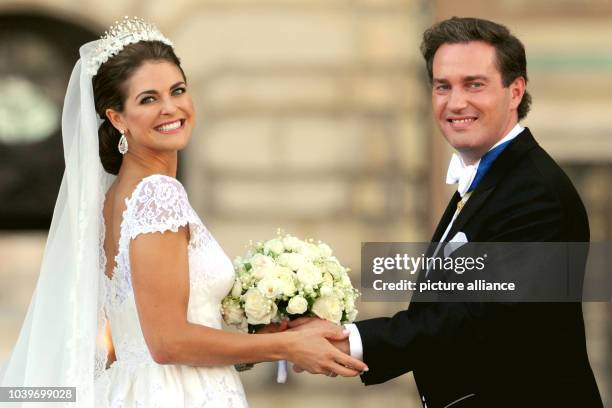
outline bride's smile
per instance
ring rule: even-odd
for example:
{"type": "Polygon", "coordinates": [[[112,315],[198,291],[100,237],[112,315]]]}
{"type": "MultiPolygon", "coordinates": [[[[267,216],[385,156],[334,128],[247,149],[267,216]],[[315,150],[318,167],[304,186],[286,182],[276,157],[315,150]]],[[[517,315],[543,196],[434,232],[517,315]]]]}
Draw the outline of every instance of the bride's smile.
{"type": "Polygon", "coordinates": [[[185,119],[179,119],[174,121],[168,122],[166,122],[154,128],[157,132],[165,134],[175,134],[184,129],[185,119]]]}
{"type": "Polygon", "coordinates": [[[189,142],[195,122],[195,117],[192,99],[187,89],[186,80],[181,69],[174,64],[166,61],[146,61],[136,69],[126,84],[127,95],[122,112],[111,111],[109,115],[118,128],[127,129],[126,135],[129,146],[129,152],[137,154],[147,152],[151,153],[172,152],[183,149],[189,142]]]}

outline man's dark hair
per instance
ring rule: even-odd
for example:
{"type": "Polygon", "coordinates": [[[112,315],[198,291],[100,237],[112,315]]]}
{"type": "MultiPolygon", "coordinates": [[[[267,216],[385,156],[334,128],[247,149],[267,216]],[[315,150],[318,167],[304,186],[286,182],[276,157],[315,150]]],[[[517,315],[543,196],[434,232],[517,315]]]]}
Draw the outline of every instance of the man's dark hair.
{"type": "MultiPolygon", "coordinates": [[[[527,83],[526,57],[524,47],[520,40],[510,33],[507,27],[491,21],[475,18],[465,18],[453,17],[433,25],[424,32],[420,49],[425,60],[430,84],[433,80],[433,59],[438,48],[444,44],[450,44],[465,43],[475,41],[482,41],[489,44],[495,48],[497,65],[501,74],[503,87],[508,87],[517,77],[523,77],[527,83]]],[[[530,95],[526,90],[517,110],[519,120],[525,117],[530,110],[531,100],[530,95]]]]}

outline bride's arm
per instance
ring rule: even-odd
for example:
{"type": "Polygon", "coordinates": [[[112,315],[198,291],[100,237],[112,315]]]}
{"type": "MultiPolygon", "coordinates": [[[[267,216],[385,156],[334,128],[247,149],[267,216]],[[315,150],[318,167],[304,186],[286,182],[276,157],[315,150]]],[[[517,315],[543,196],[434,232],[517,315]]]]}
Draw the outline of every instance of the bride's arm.
{"type": "Polygon", "coordinates": [[[325,338],[338,340],[346,337],[342,327],[302,332],[288,332],[253,335],[223,331],[188,322],[187,311],[189,296],[188,246],[188,229],[182,226],[177,232],[153,233],[139,235],[130,243],[130,260],[135,300],[144,337],[153,359],[160,364],[180,364],[198,366],[225,365],[286,359],[313,373],[327,373],[332,372],[345,376],[355,376],[367,368],[364,363],[337,350],[325,338]]]}

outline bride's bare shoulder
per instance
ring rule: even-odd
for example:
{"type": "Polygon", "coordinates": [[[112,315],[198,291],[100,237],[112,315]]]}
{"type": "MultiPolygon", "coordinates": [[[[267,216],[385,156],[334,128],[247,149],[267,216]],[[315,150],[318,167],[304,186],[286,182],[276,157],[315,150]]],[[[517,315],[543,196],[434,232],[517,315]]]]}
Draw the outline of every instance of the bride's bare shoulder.
{"type": "Polygon", "coordinates": [[[123,179],[117,178],[111,185],[105,194],[105,198],[103,210],[104,217],[108,228],[110,223],[112,225],[112,229],[115,230],[116,224],[120,224],[123,213],[126,207],[125,202],[130,196],[140,180],[123,179]]]}
{"type": "Polygon", "coordinates": [[[123,207],[126,199],[129,199],[138,185],[144,178],[129,177],[121,178],[118,177],[111,185],[108,190],[106,194],[106,201],[114,207],[123,207]]]}

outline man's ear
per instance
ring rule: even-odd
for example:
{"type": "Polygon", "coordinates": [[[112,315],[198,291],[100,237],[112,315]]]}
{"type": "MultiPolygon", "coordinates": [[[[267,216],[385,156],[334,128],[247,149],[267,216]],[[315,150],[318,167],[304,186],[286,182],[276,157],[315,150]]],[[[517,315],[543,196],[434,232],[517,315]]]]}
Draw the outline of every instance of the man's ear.
{"type": "Polygon", "coordinates": [[[518,76],[509,86],[511,94],[511,106],[513,109],[517,109],[525,93],[526,87],[526,82],[524,77],[518,76]]]}
{"type": "Polygon", "coordinates": [[[126,126],[122,117],[121,113],[109,108],[110,109],[106,109],[105,114],[108,119],[115,128],[120,131],[122,130],[125,131],[127,130],[127,126],[126,126]]]}

